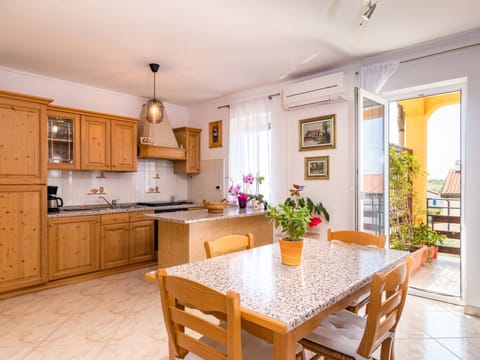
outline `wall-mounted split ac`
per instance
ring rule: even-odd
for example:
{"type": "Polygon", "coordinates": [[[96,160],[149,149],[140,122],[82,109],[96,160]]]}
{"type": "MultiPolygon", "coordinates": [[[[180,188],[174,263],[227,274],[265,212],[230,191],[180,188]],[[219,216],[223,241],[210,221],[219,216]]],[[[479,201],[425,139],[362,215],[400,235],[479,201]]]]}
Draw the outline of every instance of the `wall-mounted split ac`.
{"type": "Polygon", "coordinates": [[[294,110],[297,108],[309,105],[327,103],[346,100],[345,90],[344,86],[345,82],[345,75],[343,72],[339,72],[320,77],[299,82],[288,85],[282,90],[282,101],[283,105],[286,110],[294,110]]]}

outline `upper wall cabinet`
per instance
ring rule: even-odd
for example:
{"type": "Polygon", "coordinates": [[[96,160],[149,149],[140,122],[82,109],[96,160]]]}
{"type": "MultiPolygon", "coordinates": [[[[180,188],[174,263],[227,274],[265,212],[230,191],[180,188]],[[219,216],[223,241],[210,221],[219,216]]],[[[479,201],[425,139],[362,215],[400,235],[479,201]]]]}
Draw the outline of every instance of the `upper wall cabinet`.
{"type": "Polygon", "coordinates": [[[47,176],[47,104],[53,100],[1,91],[0,92],[0,184],[45,184],[47,176]]]}
{"type": "MultiPolygon", "coordinates": [[[[61,121],[67,121],[61,124],[66,128],[65,133],[68,134],[73,128],[74,134],[66,141],[51,142],[56,145],[56,152],[52,150],[53,161],[49,161],[49,168],[109,171],[137,171],[137,119],[119,116],[104,114],[82,110],[51,106],[49,110],[49,120],[57,118],[61,121]],[[61,164],[59,158],[63,159],[61,164]]],[[[50,140],[49,142],[49,155],[50,153],[50,140]]]]}
{"type": "Polygon", "coordinates": [[[114,118],[110,118],[95,116],[83,116],[81,123],[81,159],[82,169],[89,170],[126,171],[137,171],[137,165],[136,146],[137,136],[137,122],[129,120],[119,120],[114,118]]]}
{"type": "Polygon", "coordinates": [[[175,161],[174,168],[174,173],[182,173],[191,174],[200,173],[200,137],[201,129],[192,128],[188,127],[183,127],[179,128],[176,128],[173,130],[176,138],[179,145],[183,146],[186,152],[186,160],[184,161],[179,160],[175,161]]]}
{"type": "Polygon", "coordinates": [[[53,106],[48,106],[48,169],[55,169],[76,170],[80,169],[80,115],[75,113],[65,112],[58,110],[53,106]]]}

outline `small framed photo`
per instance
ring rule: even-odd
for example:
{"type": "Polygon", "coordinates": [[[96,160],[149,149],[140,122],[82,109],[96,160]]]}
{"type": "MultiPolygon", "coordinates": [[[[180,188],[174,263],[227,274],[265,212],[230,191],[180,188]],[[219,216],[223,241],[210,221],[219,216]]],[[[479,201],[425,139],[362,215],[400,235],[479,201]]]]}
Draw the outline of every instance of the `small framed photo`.
{"type": "Polygon", "coordinates": [[[299,120],[299,151],[304,151],[335,148],[335,139],[336,135],[335,122],[335,114],[324,116],[299,120]]]}
{"type": "Polygon", "coordinates": [[[305,180],[329,180],[329,156],[320,156],[318,157],[306,157],[304,161],[305,175],[305,180]]]}
{"type": "Polygon", "coordinates": [[[209,148],[216,148],[221,147],[223,146],[222,141],[222,120],[217,120],[219,121],[209,122],[209,148]]]}

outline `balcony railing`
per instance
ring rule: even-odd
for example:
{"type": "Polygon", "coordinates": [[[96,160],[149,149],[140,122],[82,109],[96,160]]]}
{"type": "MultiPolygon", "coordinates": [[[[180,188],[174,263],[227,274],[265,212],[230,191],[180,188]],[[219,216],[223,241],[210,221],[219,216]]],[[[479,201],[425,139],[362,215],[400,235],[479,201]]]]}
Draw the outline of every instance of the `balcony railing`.
{"type": "Polygon", "coordinates": [[[461,231],[460,222],[461,224],[460,209],[460,199],[449,199],[441,198],[437,199],[433,198],[427,198],[427,217],[428,225],[439,234],[446,235],[448,239],[444,244],[439,246],[439,252],[455,254],[459,255],[461,250],[460,247],[461,231]]]}

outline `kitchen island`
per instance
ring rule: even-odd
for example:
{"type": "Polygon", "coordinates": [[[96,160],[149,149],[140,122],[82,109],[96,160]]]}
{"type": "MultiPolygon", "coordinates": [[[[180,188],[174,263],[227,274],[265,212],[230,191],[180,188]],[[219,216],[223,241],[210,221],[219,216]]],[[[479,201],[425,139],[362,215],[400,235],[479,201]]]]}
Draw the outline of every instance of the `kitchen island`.
{"type": "Polygon", "coordinates": [[[209,213],[205,210],[197,210],[182,212],[151,214],[145,216],[158,221],[158,265],[163,268],[195,261],[206,258],[203,242],[227,235],[253,233],[255,246],[259,246],[272,243],[273,239],[273,226],[265,216],[264,210],[242,209],[230,205],[221,213],[209,213]]]}

